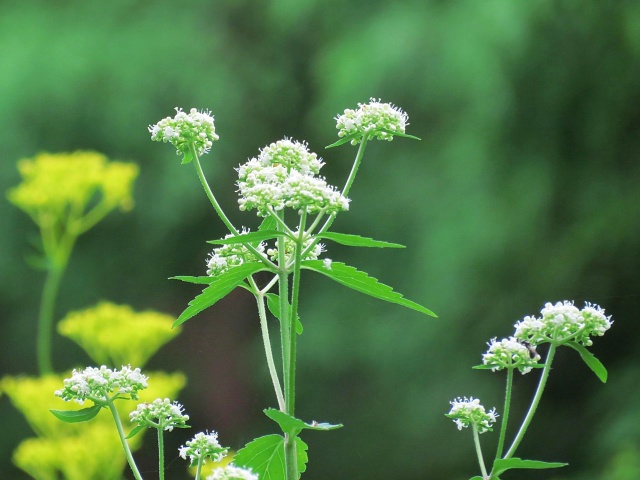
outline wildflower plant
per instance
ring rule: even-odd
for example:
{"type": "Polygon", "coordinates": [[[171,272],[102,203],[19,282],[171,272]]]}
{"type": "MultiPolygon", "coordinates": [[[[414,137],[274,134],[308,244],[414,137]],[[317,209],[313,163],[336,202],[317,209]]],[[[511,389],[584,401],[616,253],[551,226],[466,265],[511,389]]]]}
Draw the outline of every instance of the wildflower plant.
{"type": "Polygon", "coordinates": [[[457,398],[451,402],[452,408],[446,416],[453,419],[459,430],[471,427],[481,475],[470,480],[499,480],[499,476],[511,469],[543,469],[563,467],[566,463],[525,460],[514,456],[532,421],[547,383],[555,353],[558,347],[565,346],[577,351],[585,363],[603,383],[607,381],[607,372],[602,363],[585,347],[593,345],[592,336],[602,336],[611,327],[612,321],[599,306],[588,303],[580,310],[571,301],[546,303],[539,317],[527,316],[516,323],[513,336],[498,341],[495,337],[488,343],[489,347],[482,357],[482,364],[473,368],[496,372],[506,370],[505,400],[496,452],[491,469],[487,469],[481,447],[479,435],[492,430],[492,426],[497,420],[498,415],[494,407],[488,413],[477,398],[457,398]],[[534,369],[541,369],[540,378],[527,412],[513,440],[505,453],[506,434],[512,395],[514,370],[518,370],[523,376],[534,369]],[[544,362],[536,348],[544,343],[549,345],[544,362]]]}
{"type": "Polygon", "coordinates": [[[368,143],[372,139],[391,140],[395,137],[417,138],[405,133],[409,117],[400,108],[374,99],[336,117],[339,140],[327,148],[349,143],[359,146],[350,172],[342,189],[330,184],[320,173],[325,163],[306,143],[287,138],[269,144],[237,168],[238,207],[242,211],[253,212],[261,220],[257,230],[234,226],[222,209],[204,175],[199,158],[219,139],[211,112],[192,109],[187,113],[177,108],[175,117],[167,117],[148,127],[152,140],[171,143],[185,163],[192,163],[211,205],[230,233],[222,239],[210,241],[215,246],[206,262],[206,276],[174,276],[178,280],[204,285],[204,291],[192,300],[175,322],[176,327],[213,305],[237,287],[244,288],[255,297],[266,360],[277,407],[266,409],[265,414],[279,425],[283,435],[267,435],[254,440],[240,450],[234,458],[234,468],[252,469],[246,477],[234,474],[230,467],[210,478],[264,478],[297,480],[306,467],[308,446],[298,437],[302,430],[331,430],[342,426],[315,422],[305,422],[295,417],[297,337],[302,331],[299,310],[301,292],[300,281],[303,271],[318,273],[359,292],[433,316],[431,311],[408,299],[358,269],[322,256],[326,251],[325,241],[350,246],[381,248],[403,248],[398,244],[380,241],[361,236],[329,231],[336,217],[350,208],[349,194],[368,143]],[[277,367],[268,326],[268,311],[279,321],[281,367],[277,367]]]}

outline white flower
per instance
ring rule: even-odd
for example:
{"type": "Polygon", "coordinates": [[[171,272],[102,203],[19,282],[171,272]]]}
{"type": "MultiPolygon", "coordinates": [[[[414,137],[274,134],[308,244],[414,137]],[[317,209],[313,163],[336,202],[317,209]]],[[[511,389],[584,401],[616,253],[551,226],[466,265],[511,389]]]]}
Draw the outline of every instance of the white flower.
{"type": "Polygon", "coordinates": [[[346,109],[343,114],[336,117],[339,138],[355,135],[351,142],[354,145],[360,143],[364,134],[369,134],[378,139],[392,141],[394,133],[405,133],[405,129],[408,124],[408,117],[405,112],[389,103],[381,103],[380,99],[371,98],[369,103],[366,104],[358,103],[358,110],[346,109]]]}
{"type": "Polygon", "coordinates": [[[239,468],[232,464],[229,464],[228,466],[216,468],[213,472],[213,474],[207,477],[207,480],[258,480],[258,475],[253,473],[250,469],[239,468]]]}
{"type": "Polygon", "coordinates": [[[186,423],[189,419],[189,416],[183,414],[183,406],[176,402],[171,402],[168,398],[163,399],[159,398],[149,404],[145,403],[137,405],[137,409],[130,413],[130,421],[144,427],[155,428],[170,431],[175,427],[182,428],[186,427],[186,423]]]}
{"type": "Polygon", "coordinates": [[[185,459],[189,456],[190,466],[196,466],[201,458],[204,462],[208,458],[215,462],[220,462],[226,455],[228,448],[223,447],[219,444],[217,439],[218,435],[216,432],[207,433],[203,432],[199,432],[194,436],[192,440],[186,442],[186,445],[179,448],[179,454],[181,458],[185,459]]]}
{"type": "Polygon", "coordinates": [[[480,433],[493,430],[491,427],[495,422],[498,416],[494,408],[487,412],[478,399],[465,397],[463,398],[457,398],[450,402],[452,406],[450,411],[446,416],[453,419],[459,430],[466,428],[470,425],[475,425],[480,433]]]}
{"type": "Polygon", "coordinates": [[[323,267],[327,269],[327,270],[331,270],[332,260],[329,258],[325,258],[323,261],[323,267]]]}
{"type": "Polygon", "coordinates": [[[483,356],[483,364],[492,367],[493,372],[507,368],[518,368],[521,373],[525,374],[531,371],[532,367],[537,364],[540,357],[514,337],[510,337],[507,339],[503,339],[499,341],[495,338],[490,341],[488,350],[483,356]]]}
{"type": "MultiPolygon", "coordinates": [[[[227,271],[231,268],[245,263],[259,261],[254,253],[248,250],[246,246],[240,243],[234,243],[232,244],[226,244],[214,249],[207,260],[207,275],[212,276],[217,276],[227,271]]],[[[255,248],[261,255],[265,249],[265,244],[261,241],[255,248]]],[[[247,229],[243,228],[240,234],[245,234],[251,232],[247,229]]],[[[227,234],[224,239],[231,238],[234,234],[227,234]]]]}
{"type": "Polygon", "coordinates": [[[184,155],[189,153],[192,144],[198,155],[203,155],[209,151],[214,141],[220,139],[215,132],[214,119],[210,111],[198,111],[193,107],[188,114],[184,112],[180,108],[176,108],[176,115],[173,117],[167,117],[161,120],[156,124],[148,127],[152,140],[155,141],[170,142],[177,149],[176,153],[184,155]]]}
{"type": "Polygon", "coordinates": [[[119,370],[113,370],[101,365],[101,368],[88,367],[81,372],[74,369],[71,377],[63,380],[64,388],[55,392],[56,396],[60,397],[65,401],[74,401],[82,405],[85,400],[91,400],[98,403],[102,403],[118,395],[127,395],[136,400],[140,390],[147,388],[147,377],[141,373],[139,368],[132,369],[128,366],[124,366],[119,370]]]}

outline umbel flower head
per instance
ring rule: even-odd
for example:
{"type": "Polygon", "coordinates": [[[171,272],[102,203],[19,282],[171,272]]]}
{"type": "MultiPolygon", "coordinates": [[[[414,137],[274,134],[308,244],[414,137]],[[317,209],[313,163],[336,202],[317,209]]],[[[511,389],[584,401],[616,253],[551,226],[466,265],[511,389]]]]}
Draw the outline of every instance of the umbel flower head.
{"type": "Polygon", "coordinates": [[[285,138],[262,149],[258,157],[252,158],[238,168],[239,205],[240,211],[256,209],[259,216],[267,216],[270,210],[279,211],[287,207],[313,214],[323,211],[330,213],[348,210],[349,200],[333,187],[327,184],[325,179],[317,174],[324,163],[315,154],[309,151],[305,143],[296,142],[285,138]]]}
{"type": "Polygon", "coordinates": [[[492,430],[492,426],[495,422],[498,416],[494,408],[487,412],[478,399],[464,397],[462,398],[457,398],[450,402],[452,406],[451,410],[446,416],[453,419],[459,430],[474,424],[480,434],[492,430]]]}
{"type": "Polygon", "coordinates": [[[228,466],[216,468],[213,472],[213,474],[207,477],[207,480],[257,480],[259,479],[258,475],[253,473],[251,469],[247,469],[238,467],[230,463],[228,466]]]}
{"type": "Polygon", "coordinates": [[[119,305],[108,302],[102,302],[97,305],[80,311],[70,312],[58,325],[58,332],[62,335],[72,339],[85,350],[90,357],[98,364],[116,365],[131,364],[143,366],[163,345],[180,333],[181,327],[171,328],[174,318],[169,315],[154,311],[148,311],[136,312],[128,305],[119,305]]]}
{"type": "Polygon", "coordinates": [[[176,107],[176,115],[173,117],[167,117],[161,120],[156,125],[151,125],[147,128],[151,134],[151,139],[154,141],[170,142],[176,149],[176,154],[189,156],[192,144],[198,155],[202,155],[208,152],[212,146],[213,142],[219,139],[218,135],[215,133],[214,118],[209,111],[199,111],[193,107],[188,113],[183,112],[181,108],[176,107]]]}
{"type": "Polygon", "coordinates": [[[361,142],[364,135],[366,134],[378,139],[391,141],[394,134],[405,134],[405,129],[408,124],[408,118],[407,114],[397,107],[389,103],[381,103],[380,99],[371,98],[369,103],[363,104],[359,102],[357,110],[345,109],[344,113],[336,117],[338,133],[340,138],[352,136],[351,144],[355,145],[361,142]]]}
{"type": "Polygon", "coordinates": [[[612,325],[611,317],[605,315],[604,310],[597,305],[587,303],[581,311],[571,302],[566,301],[553,304],[547,302],[541,312],[541,318],[526,316],[523,320],[516,323],[514,336],[521,341],[525,341],[533,345],[548,343],[560,344],[570,342],[575,342],[587,347],[593,344],[591,336],[602,336],[612,325]]]}
{"type": "Polygon", "coordinates": [[[185,445],[179,448],[179,454],[181,458],[186,459],[189,457],[191,467],[196,466],[200,462],[204,463],[206,459],[210,459],[215,462],[220,462],[226,455],[228,448],[221,446],[218,441],[218,435],[215,431],[210,433],[200,432],[194,436],[192,440],[187,441],[185,445]]]}
{"type": "Polygon", "coordinates": [[[138,400],[138,392],[148,387],[146,376],[142,374],[139,368],[133,369],[129,366],[124,366],[119,370],[113,370],[104,366],[99,367],[87,367],[81,372],[74,369],[70,378],[64,379],[64,389],[55,391],[55,395],[66,401],[74,401],[82,405],[86,400],[90,400],[97,404],[103,405],[107,400],[123,395],[134,400],[138,400]]]}
{"type": "Polygon", "coordinates": [[[510,337],[507,339],[503,339],[499,341],[495,338],[490,341],[488,350],[483,356],[483,364],[491,367],[492,371],[498,371],[505,368],[510,369],[517,368],[523,374],[529,373],[541,357],[533,352],[526,346],[514,337],[510,337]]]}
{"type": "Polygon", "coordinates": [[[150,403],[144,403],[137,405],[137,409],[130,413],[130,421],[143,427],[154,428],[161,430],[171,431],[175,428],[189,428],[185,423],[189,420],[189,416],[182,413],[184,409],[182,405],[176,402],[172,402],[167,398],[159,398],[150,403]]]}
{"type": "Polygon", "coordinates": [[[56,154],[42,153],[31,159],[23,159],[18,162],[18,169],[23,179],[22,183],[8,192],[8,197],[11,202],[29,214],[39,226],[43,222],[53,225],[56,221],[67,227],[69,220],[78,221],[90,206],[93,211],[100,212],[100,217],[117,207],[129,211],[133,206],[132,187],[139,170],[136,164],[119,162],[111,162],[102,154],[86,151],[78,151],[73,153],[60,153],[56,154]]]}

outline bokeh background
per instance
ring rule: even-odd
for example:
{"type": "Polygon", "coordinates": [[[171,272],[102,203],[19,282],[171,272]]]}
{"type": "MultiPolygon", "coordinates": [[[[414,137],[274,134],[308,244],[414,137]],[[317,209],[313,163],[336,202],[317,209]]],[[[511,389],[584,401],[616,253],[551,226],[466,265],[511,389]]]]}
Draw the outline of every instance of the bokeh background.
{"type": "MultiPolygon", "coordinates": [[[[182,166],[171,147],[150,142],[146,128],[178,107],[212,109],[221,139],[203,160],[206,173],[233,222],[256,228],[259,218],[236,210],[235,167],[283,135],[306,141],[328,163],[322,172],[335,184],[343,183],[356,150],[349,145],[326,151],[323,147],[337,140],[333,116],[373,97],[398,104],[410,114],[409,132],[423,141],[371,142],[351,197],[351,210],[336,221],[335,230],[403,243],[406,250],[373,251],[332,247],[329,256],[365,270],[438,313],[438,320],[363,296],[310,274],[305,280],[301,310],[305,331],[299,341],[299,417],[346,424],[343,430],[305,434],[311,452],[306,479],[349,479],[464,480],[477,473],[471,438],[444,417],[454,396],[473,395],[501,409],[503,377],[472,369],[492,336],[509,336],[514,321],[539,311],[546,301],[569,300],[599,302],[615,320],[614,329],[594,343],[593,352],[609,367],[610,381],[603,386],[572,351],[561,351],[536,420],[519,453],[523,457],[571,463],[563,470],[505,475],[505,479],[630,480],[640,478],[640,366],[638,355],[640,296],[640,3],[633,1],[381,0],[89,1],[5,0],[0,7],[0,192],[20,182],[14,162],[41,153],[89,149],[141,165],[133,212],[113,214],[79,240],[61,289],[57,316],[107,300],[178,315],[199,289],[166,279],[174,274],[203,275],[208,241],[226,233],[212,212],[191,166],[182,166]]],[[[186,372],[190,382],[180,397],[197,429],[217,429],[223,444],[238,448],[255,436],[275,431],[260,410],[275,403],[264,365],[254,300],[240,290],[186,324],[184,332],[150,361],[150,368],[186,372]]],[[[28,217],[4,200],[0,202],[0,375],[35,374],[35,321],[43,277],[23,261],[37,232],[28,217]]],[[[0,478],[26,479],[11,463],[11,450],[32,432],[5,396],[0,399],[0,478]]],[[[58,336],[54,348],[56,369],[84,366],[89,360],[69,341],[58,336]]],[[[523,412],[535,378],[517,378],[514,415],[523,412]]],[[[154,441],[140,454],[149,478],[154,478],[154,441]]],[[[183,462],[169,455],[170,478],[187,478],[183,462]]],[[[195,432],[180,431],[167,438],[177,447],[195,432]]],[[[489,456],[497,435],[484,437],[489,456]]]]}

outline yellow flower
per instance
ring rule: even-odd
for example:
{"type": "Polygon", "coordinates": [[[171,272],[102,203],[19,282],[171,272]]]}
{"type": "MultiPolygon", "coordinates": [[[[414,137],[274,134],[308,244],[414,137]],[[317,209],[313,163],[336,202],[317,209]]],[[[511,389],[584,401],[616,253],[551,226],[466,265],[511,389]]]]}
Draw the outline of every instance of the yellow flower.
{"type": "Polygon", "coordinates": [[[22,183],[8,191],[8,197],[11,202],[29,214],[41,228],[47,228],[57,223],[68,226],[68,219],[76,223],[77,234],[84,232],[110,211],[118,207],[124,210],[130,210],[134,204],[131,194],[133,183],[138,174],[138,168],[136,164],[117,162],[109,162],[105,156],[95,152],[79,151],[72,153],[62,153],[58,154],[42,153],[31,159],[23,159],[18,162],[18,169],[23,179],[22,183]],[[90,218],[83,218],[90,214],[90,218]]]}
{"type": "Polygon", "coordinates": [[[70,312],[58,325],[58,332],[78,343],[97,364],[118,368],[123,365],[129,364],[135,367],[143,367],[146,362],[162,346],[182,331],[179,327],[171,328],[174,318],[168,315],[152,311],[135,312],[130,306],[102,302],[96,306],[82,311],[70,312]]]}

